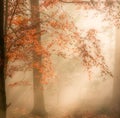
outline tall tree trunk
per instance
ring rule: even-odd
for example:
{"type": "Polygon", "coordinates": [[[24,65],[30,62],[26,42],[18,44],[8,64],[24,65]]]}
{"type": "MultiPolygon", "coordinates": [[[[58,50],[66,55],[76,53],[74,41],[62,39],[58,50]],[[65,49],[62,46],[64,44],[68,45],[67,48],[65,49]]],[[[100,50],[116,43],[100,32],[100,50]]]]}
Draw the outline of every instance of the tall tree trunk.
{"type": "MultiPolygon", "coordinates": [[[[34,94],[33,92],[34,96],[34,103],[33,112],[31,113],[41,116],[41,118],[47,118],[47,114],[45,109],[44,98],[43,91],[42,87],[43,88],[42,84],[41,84],[39,79],[35,77],[37,76],[35,75],[39,76],[40,79],[42,75],[38,72],[38,70],[34,68],[33,71],[33,82],[34,92],[33,90],[34,94]]],[[[39,0],[31,0],[31,6],[33,7],[32,9],[32,13],[31,13],[33,21],[33,24],[36,24],[35,27],[38,33],[39,31],[40,33],[41,26],[40,28],[40,23],[36,23],[36,21],[39,22],[41,21],[37,21],[40,19],[40,13],[38,9],[39,7],[39,0]],[[34,8],[35,6],[35,10],[34,8]]],[[[43,57],[35,57],[38,56],[34,54],[33,61],[36,62],[42,63],[42,59],[41,58],[43,57]]],[[[41,38],[39,35],[36,40],[39,40],[41,44],[41,38]]]]}
{"type": "Polygon", "coordinates": [[[3,24],[4,20],[2,19],[4,19],[3,15],[4,9],[4,2],[3,4],[4,0],[0,0],[0,118],[6,118],[6,99],[5,90],[5,86],[4,71],[4,62],[5,58],[4,47],[4,39],[3,26],[4,22],[3,24]]]}
{"type": "Polygon", "coordinates": [[[116,48],[115,52],[116,50],[115,55],[115,69],[114,76],[115,74],[114,83],[114,90],[113,93],[114,91],[113,95],[114,99],[113,100],[115,110],[119,116],[120,118],[120,29],[117,29],[116,32],[116,48]]]}

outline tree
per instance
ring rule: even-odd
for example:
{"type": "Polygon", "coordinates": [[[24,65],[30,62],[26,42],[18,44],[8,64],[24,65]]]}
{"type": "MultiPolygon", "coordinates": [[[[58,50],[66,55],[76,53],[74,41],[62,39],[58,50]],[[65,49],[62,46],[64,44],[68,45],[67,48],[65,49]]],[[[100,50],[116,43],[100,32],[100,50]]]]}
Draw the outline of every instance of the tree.
{"type": "Polygon", "coordinates": [[[4,10],[4,1],[2,1],[4,0],[0,1],[1,6],[0,11],[0,28],[1,26],[0,31],[0,117],[2,118],[6,118],[6,102],[5,87],[5,77],[4,79],[5,73],[4,74],[5,64],[5,50],[4,35],[3,25],[4,23],[4,18],[3,14],[4,10]]]}
{"type": "MultiPolygon", "coordinates": [[[[41,116],[43,118],[47,118],[47,114],[45,110],[43,90],[43,86],[41,82],[40,84],[41,76],[42,78],[42,73],[38,72],[38,69],[34,68],[33,71],[33,85],[34,91],[33,89],[34,99],[34,104],[32,113],[36,115],[41,116]],[[39,79],[36,77],[39,76],[39,79]]],[[[35,0],[31,0],[31,13],[32,19],[31,21],[33,25],[36,24],[34,28],[36,31],[37,32],[39,33],[41,30],[40,18],[39,7],[39,0],[33,1],[35,0]]],[[[42,55],[39,56],[37,55],[33,52],[33,63],[34,63],[38,62],[41,67],[42,61],[42,55]]],[[[38,40],[38,43],[39,41],[41,46],[41,36],[39,35],[38,34],[35,40],[38,40]]]]}
{"type": "Polygon", "coordinates": [[[120,87],[120,82],[119,75],[120,77],[119,73],[120,75],[120,70],[118,64],[119,66],[120,61],[120,57],[119,54],[120,56],[119,42],[120,33],[120,29],[117,29],[116,33],[117,31],[116,36],[116,42],[115,57],[115,64],[114,68],[115,66],[114,75],[115,78],[114,79],[113,94],[113,102],[112,100],[113,104],[114,111],[118,116],[119,118],[120,116],[120,91],[119,93],[120,88],[119,85],[120,87]]]}

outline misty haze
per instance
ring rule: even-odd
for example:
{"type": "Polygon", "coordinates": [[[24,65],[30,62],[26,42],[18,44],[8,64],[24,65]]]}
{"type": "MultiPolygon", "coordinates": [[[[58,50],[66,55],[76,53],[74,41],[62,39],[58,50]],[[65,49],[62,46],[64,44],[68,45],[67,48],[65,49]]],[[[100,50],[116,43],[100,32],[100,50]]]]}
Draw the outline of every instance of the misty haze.
{"type": "Polygon", "coordinates": [[[4,6],[5,11],[4,19],[5,51],[4,76],[5,86],[0,85],[0,90],[5,87],[5,94],[0,94],[0,118],[120,118],[120,69],[120,30],[119,28],[120,24],[120,3],[116,0],[111,0],[110,2],[106,0],[101,1],[91,0],[86,1],[82,0],[41,0],[4,0],[5,5],[4,6]],[[4,99],[6,94],[6,100],[4,99]],[[4,104],[7,106],[4,108],[4,104]],[[3,101],[5,102],[2,106],[3,101]]]}

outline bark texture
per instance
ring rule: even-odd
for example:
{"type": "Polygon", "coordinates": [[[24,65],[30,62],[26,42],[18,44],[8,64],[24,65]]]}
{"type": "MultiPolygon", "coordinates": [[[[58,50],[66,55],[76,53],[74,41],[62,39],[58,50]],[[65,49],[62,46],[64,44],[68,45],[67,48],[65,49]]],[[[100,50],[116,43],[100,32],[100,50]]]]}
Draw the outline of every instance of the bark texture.
{"type": "Polygon", "coordinates": [[[5,59],[4,44],[4,34],[3,29],[4,19],[3,21],[4,17],[3,14],[4,10],[4,6],[3,2],[5,1],[1,0],[0,1],[0,118],[6,118],[6,99],[5,90],[5,86],[4,71],[4,63],[5,59]]]}

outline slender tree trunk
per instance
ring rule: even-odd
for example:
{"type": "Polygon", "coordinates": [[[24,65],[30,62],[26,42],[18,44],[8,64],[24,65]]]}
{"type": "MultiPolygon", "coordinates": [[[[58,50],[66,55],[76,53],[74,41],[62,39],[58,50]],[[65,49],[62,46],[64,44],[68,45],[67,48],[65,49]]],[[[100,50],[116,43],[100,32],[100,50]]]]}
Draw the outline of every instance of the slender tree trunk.
{"type": "Polygon", "coordinates": [[[115,75],[114,82],[114,90],[113,93],[114,91],[113,96],[114,99],[113,100],[114,108],[117,113],[117,115],[118,113],[120,118],[120,29],[117,29],[116,32],[116,48],[115,52],[116,50],[115,55],[115,68],[114,77],[115,75]]]}
{"type": "MultiPolygon", "coordinates": [[[[41,79],[36,78],[36,75],[40,77],[38,78],[41,78],[42,75],[38,72],[38,70],[34,68],[33,71],[33,82],[34,92],[33,90],[34,94],[33,92],[34,96],[34,103],[33,112],[31,113],[41,116],[41,118],[47,118],[47,114],[45,108],[44,100],[43,89],[42,89],[43,87],[41,83],[40,84],[40,80],[41,79]]],[[[33,21],[33,23],[37,24],[36,23],[36,21],[40,19],[40,14],[39,10],[37,11],[38,8],[36,7],[39,7],[39,0],[31,0],[31,6],[33,7],[32,9],[32,13],[31,13],[33,21]],[[35,10],[34,8],[35,6],[35,10]]],[[[42,63],[42,59],[41,58],[43,57],[36,57],[38,56],[34,54],[33,61],[36,62],[42,63]]],[[[40,26],[40,23],[38,23],[35,28],[36,28],[36,29],[39,33],[41,28],[40,26]]],[[[41,44],[41,38],[39,35],[36,40],[39,40],[41,44]]]]}
{"type": "Polygon", "coordinates": [[[4,47],[4,39],[3,26],[4,22],[3,24],[4,19],[3,21],[4,17],[3,16],[4,9],[4,5],[3,2],[5,1],[1,0],[0,1],[0,118],[6,118],[6,99],[5,90],[5,86],[4,71],[4,62],[5,58],[4,47]]]}

